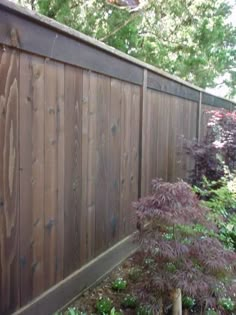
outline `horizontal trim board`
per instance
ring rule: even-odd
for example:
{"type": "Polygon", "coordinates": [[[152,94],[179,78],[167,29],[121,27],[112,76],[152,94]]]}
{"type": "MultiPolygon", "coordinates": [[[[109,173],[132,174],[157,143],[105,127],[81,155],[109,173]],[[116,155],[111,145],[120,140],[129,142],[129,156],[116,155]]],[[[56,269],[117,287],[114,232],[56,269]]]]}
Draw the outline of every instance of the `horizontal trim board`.
{"type": "Polygon", "coordinates": [[[0,43],[4,45],[17,48],[21,50],[59,61],[65,63],[73,65],[125,81],[136,84],[142,85],[143,79],[143,69],[140,67],[125,60],[118,58],[112,54],[92,46],[86,43],[74,39],[59,32],[38,23],[14,14],[0,6],[0,43]]]}
{"type": "Polygon", "coordinates": [[[134,237],[132,235],[127,237],[83,267],[59,283],[25,306],[14,313],[13,315],[52,315],[53,313],[67,304],[84,291],[103,278],[125,259],[127,258],[137,250],[138,244],[134,242],[134,237]]]}
{"type": "MultiPolygon", "coordinates": [[[[197,86],[174,75],[172,75],[158,68],[126,54],[113,47],[109,46],[98,40],[94,38],[90,37],[71,28],[47,17],[30,10],[22,7],[12,2],[5,0],[1,0],[0,8],[6,12],[10,12],[25,21],[31,21],[33,24],[37,24],[49,30],[53,30],[55,33],[64,34],[64,36],[73,39],[77,42],[86,44],[86,45],[94,48],[98,53],[102,52],[106,52],[106,55],[112,55],[116,60],[120,60],[124,61],[129,64],[135,65],[137,68],[146,69],[154,73],[159,75],[172,81],[177,82],[184,86],[192,89],[199,92],[199,91],[204,92],[204,90],[197,86]]],[[[134,79],[134,83],[141,85],[142,81],[140,78],[140,71],[139,71],[139,76],[134,79]]],[[[214,96],[211,92],[206,94],[211,95],[222,101],[228,101],[225,97],[214,96]]],[[[131,82],[131,80],[120,77],[119,70],[115,77],[119,79],[124,80],[131,82]]],[[[109,70],[98,71],[100,70],[91,69],[100,73],[107,74],[113,76],[107,72],[109,70]]],[[[230,101],[235,106],[236,106],[236,102],[230,101]]],[[[108,66],[108,59],[106,65],[104,66],[108,66]]],[[[90,69],[89,66],[85,69],[90,69]]],[[[0,44],[1,42],[1,35],[0,37],[0,44]]],[[[38,40],[35,37],[34,40],[38,40]]]]}
{"type": "Polygon", "coordinates": [[[203,92],[202,98],[202,102],[204,105],[208,105],[220,108],[224,108],[230,110],[232,110],[235,105],[233,102],[222,99],[212,95],[205,92],[203,92]]]}
{"type": "Polygon", "coordinates": [[[173,81],[169,79],[155,73],[148,71],[147,83],[147,87],[154,90],[158,91],[175,96],[197,102],[199,101],[200,93],[200,92],[193,89],[178,82],[173,81]]]}
{"type": "MultiPolygon", "coordinates": [[[[0,5],[0,43],[14,48],[16,43],[12,43],[11,35],[12,29],[14,31],[14,23],[18,17],[19,26],[15,28],[18,32],[19,44],[21,44],[20,49],[54,59],[113,77],[136,84],[142,85],[143,79],[143,70],[146,69],[152,73],[189,88],[197,93],[201,91],[218,101],[206,100],[207,104],[218,107],[217,103],[226,104],[226,108],[229,108],[228,103],[231,103],[232,107],[236,106],[236,102],[227,100],[226,98],[216,96],[210,93],[206,93],[203,89],[176,76],[168,73],[158,68],[126,54],[97,40],[58,22],[7,0],[1,0],[0,5]],[[49,32],[48,39],[42,42],[42,29],[45,33],[49,32]],[[70,42],[76,51],[68,51],[72,48],[68,44],[70,42]],[[78,56],[82,50],[85,55],[78,56]],[[84,52],[84,47],[90,48],[84,52]],[[62,37],[68,40],[63,42],[62,37]],[[39,47],[39,51],[35,48],[39,47]]],[[[190,92],[185,92],[180,95],[187,95],[188,99],[194,98],[196,102],[195,96],[189,96],[190,92]]],[[[161,91],[174,95],[172,91],[161,91]]],[[[149,87],[158,90],[156,85],[149,87]]],[[[187,96],[179,96],[185,98],[187,96]]]]}

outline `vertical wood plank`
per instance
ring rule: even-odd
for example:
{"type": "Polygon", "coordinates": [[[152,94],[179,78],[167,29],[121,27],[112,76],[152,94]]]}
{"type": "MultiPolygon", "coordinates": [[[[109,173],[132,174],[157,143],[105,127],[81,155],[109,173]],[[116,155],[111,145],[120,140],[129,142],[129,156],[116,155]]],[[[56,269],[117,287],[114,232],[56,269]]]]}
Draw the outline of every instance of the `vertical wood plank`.
{"type": "Polygon", "coordinates": [[[65,70],[65,217],[64,234],[65,238],[64,249],[64,276],[68,275],[80,267],[80,251],[79,247],[80,243],[80,223],[82,182],[81,177],[81,169],[82,165],[81,152],[82,121],[81,123],[82,93],[82,70],[66,65],[65,70]]]}
{"type": "Polygon", "coordinates": [[[108,236],[109,246],[119,239],[120,215],[120,149],[121,121],[121,110],[122,94],[121,92],[122,84],[119,80],[111,79],[111,95],[109,107],[109,124],[108,128],[109,136],[109,145],[108,168],[108,185],[109,189],[108,200],[108,224],[105,228],[109,230],[108,236]]]}
{"type": "Polygon", "coordinates": [[[56,63],[53,61],[47,61],[45,65],[45,121],[44,125],[45,131],[45,171],[44,182],[45,198],[44,207],[45,211],[44,218],[45,235],[44,244],[45,285],[45,289],[51,287],[56,281],[57,248],[56,237],[57,237],[56,233],[57,231],[56,226],[58,222],[57,211],[58,204],[57,202],[58,178],[57,174],[58,166],[58,158],[57,151],[58,153],[57,124],[57,96],[58,92],[57,71],[56,63]]]}
{"type": "Polygon", "coordinates": [[[89,135],[89,114],[90,92],[90,76],[89,72],[84,70],[83,73],[83,92],[82,115],[82,196],[81,219],[81,233],[80,238],[81,242],[80,249],[81,260],[81,264],[84,264],[88,259],[88,228],[87,224],[88,218],[88,149],[89,143],[88,139],[89,135]]]}
{"type": "Polygon", "coordinates": [[[130,199],[130,187],[129,183],[130,175],[130,132],[131,110],[132,97],[131,92],[131,85],[127,83],[122,83],[122,93],[121,116],[121,159],[120,182],[120,205],[122,213],[122,218],[120,221],[120,238],[124,237],[128,232],[129,227],[129,223],[127,220],[127,211],[129,211],[130,205],[129,203],[130,199]]]}
{"type": "Polygon", "coordinates": [[[151,189],[151,181],[152,177],[151,173],[152,157],[151,151],[152,147],[151,140],[152,142],[152,128],[151,123],[152,111],[152,107],[151,90],[148,91],[147,100],[147,112],[147,140],[146,138],[147,144],[147,152],[146,150],[147,158],[147,167],[146,165],[147,178],[146,187],[147,193],[150,193],[151,189]]]}
{"type": "Polygon", "coordinates": [[[30,57],[26,54],[22,54],[20,66],[20,80],[22,83],[20,87],[20,165],[21,173],[20,184],[21,188],[20,193],[20,229],[21,233],[20,237],[21,241],[20,251],[21,271],[21,301],[22,305],[29,301],[33,297],[37,296],[44,291],[44,59],[36,57],[30,57]],[[29,193],[31,196],[31,200],[27,201],[29,193]],[[31,223],[29,222],[30,217],[31,223]]]}
{"type": "Polygon", "coordinates": [[[33,244],[33,224],[32,201],[33,203],[32,194],[32,120],[33,113],[32,106],[33,92],[31,87],[32,85],[32,56],[22,53],[21,52],[20,59],[20,111],[19,115],[20,119],[20,209],[21,213],[20,218],[20,224],[21,228],[20,235],[20,246],[21,288],[21,303],[24,304],[30,299],[31,299],[33,294],[32,290],[33,282],[31,270],[31,266],[33,261],[33,253],[31,243],[33,244]]]}
{"type": "Polygon", "coordinates": [[[95,174],[96,176],[96,128],[97,100],[97,82],[98,78],[96,74],[90,72],[90,90],[89,109],[89,113],[88,134],[89,132],[88,141],[89,141],[88,146],[88,227],[87,225],[88,233],[88,258],[90,259],[94,257],[95,249],[95,191],[96,179],[95,174]]]}
{"type": "Polygon", "coordinates": [[[135,230],[136,224],[136,218],[134,209],[132,207],[132,202],[138,200],[138,192],[139,186],[138,188],[139,159],[138,155],[139,151],[139,130],[140,108],[140,90],[138,86],[132,85],[132,97],[130,107],[131,105],[131,110],[130,133],[130,175],[129,179],[130,187],[130,194],[129,203],[127,211],[127,218],[129,222],[129,228],[128,230],[130,234],[135,230]]]}
{"type": "Polygon", "coordinates": [[[106,244],[109,240],[108,236],[109,232],[106,230],[110,228],[109,225],[110,210],[108,207],[108,163],[109,159],[108,155],[109,149],[108,126],[109,117],[110,95],[110,78],[103,76],[98,76],[98,80],[97,85],[98,89],[97,92],[97,96],[98,108],[96,116],[97,125],[96,130],[96,181],[95,204],[96,213],[95,226],[95,253],[96,255],[102,252],[105,248],[106,244]]]}
{"type": "Polygon", "coordinates": [[[140,140],[139,161],[139,197],[145,196],[146,194],[146,143],[147,133],[146,135],[147,129],[146,123],[147,103],[147,69],[144,69],[143,78],[143,83],[141,91],[140,100],[140,120],[139,124],[140,132],[140,140]]]}
{"type": "Polygon", "coordinates": [[[57,84],[57,143],[58,141],[57,150],[57,157],[58,161],[57,168],[58,177],[57,198],[57,222],[56,226],[57,232],[56,231],[57,245],[57,249],[56,272],[56,283],[63,279],[64,269],[64,218],[65,200],[64,195],[65,187],[64,183],[65,183],[65,130],[64,126],[65,124],[65,113],[64,115],[65,107],[64,109],[65,101],[65,93],[64,89],[65,85],[64,78],[64,74],[65,72],[63,64],[57,63],[57,78],[56,76],[57,84]]]}
{"type": "Polygon", "coordinates": [[[19,104],[18,99],[19,92],[18,88],[19,80],[19,55],[16,51],[7,49],[4,51],[0,49],[0,77],[5,79],[0,79],[0,313],[4,315],[9,314],[19,306],[19,215],[19,150],[18,146],[19,142],[18,117],[19,104]]]}

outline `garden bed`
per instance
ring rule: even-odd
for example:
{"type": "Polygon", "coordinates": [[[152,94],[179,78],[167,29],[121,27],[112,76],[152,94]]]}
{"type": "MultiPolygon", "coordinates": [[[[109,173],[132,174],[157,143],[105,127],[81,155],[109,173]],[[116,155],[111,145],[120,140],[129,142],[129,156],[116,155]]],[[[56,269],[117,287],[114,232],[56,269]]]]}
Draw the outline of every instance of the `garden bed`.
{"type": "MultiPolygon", "coordinates": [[[[119,266],[114,269],[111,274],[95,287],[84,292],[68,309],[79,311],[74,314],[77,315],[89,315],[102,314],[97,311],[97,304],[100,299],[108,299],[111,301],[112,307],[118,313],[114,313],[114,315],[122,314],[127,315],[145,315],[158,314],[159,305],[158,304],[158,299],[150,293],[149,300],[148,302],[152,301],[152,304],[148,303],[142,295],[145,284],[150,280],[147,277],[145,272],[143,272],[142,267],[137,264],[137,260],[135,255],[134,255],[126,260],[119,266]],[[133,297],[137,298],[135,305],[131,308],[122,306],[126,298],[133,297]],[[112,287],[121,279],[126,282],[126,286],[124,289],[116,290],[112,287]]],[[[171,314],[171,302],[165,309],[165,314],[171,314]]],[[[197,307],[191,310],[191,314],[201,314],[197,307]]],[[[73,315],[66,310],[58,315],[73,315]]]]}

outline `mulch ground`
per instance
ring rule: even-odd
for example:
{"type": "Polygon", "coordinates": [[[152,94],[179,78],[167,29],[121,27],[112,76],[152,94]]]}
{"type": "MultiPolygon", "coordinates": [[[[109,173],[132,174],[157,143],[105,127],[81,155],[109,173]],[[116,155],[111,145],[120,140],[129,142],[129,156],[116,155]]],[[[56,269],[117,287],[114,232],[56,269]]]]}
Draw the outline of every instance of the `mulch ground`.
{"type": "Polygon", "coordinates": [[[85,311],[88,315],[92,314],[96,314],[96,303],[99,297],[108,297],[111,299],[116,310],[122,310],[125,315],[135,315],[137,311],[130,309],[124,309],[121,307],[121,303],[125,296],[129,294],[136,296],[140,299],[140,292],[143,285],[143,279],[141,274],[136,279],[130,280],[130,274],[133,270],[138,268],[134,261],[135,257],[133,256],[122,263],[119,267],[115,268],[111,274],[106,278],[97,286],[94,288],[87,290],[79,299],[74,302],[72,306],[77,308],[81,311],[85,311]],[[127,287],[123,290],[119,292],[112,290],[112,282],[118,278],[122,278],[127,281],[127,287]]]}

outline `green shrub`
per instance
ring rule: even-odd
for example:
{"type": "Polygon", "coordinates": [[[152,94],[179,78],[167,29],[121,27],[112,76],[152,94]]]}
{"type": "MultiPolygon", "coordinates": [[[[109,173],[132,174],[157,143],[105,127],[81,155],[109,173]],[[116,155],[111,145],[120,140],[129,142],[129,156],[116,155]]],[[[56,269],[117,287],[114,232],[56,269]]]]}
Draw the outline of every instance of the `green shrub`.
{"type": "Polygon", "coordinates": [[[183,308],[187,309],[191,309],[195,304],[195,299],[194,299],[191,297],[187,296],[183,296],[182,301],[183,308]]]}
{"type": "Polygon", "coordinates": [[[126,295],[121,304],[124,308],[131,308],[133,309],[137,307],[138,305],[138,301],[137,297],[136,297],[132,295],[126,295]]]}
{"type": "Polygon", "coordinates": [[[127,281],[126,281],[122,278],[118,278],[114,281],[113,281],[112,285],[112,289],[117,291],[121,291],[125,289],[127,286],[127,281]]]}
{"type": "Polygon", "coordinates": [[[100,297],[96,304],[96,308],[99,314],[106,314],[110,313],[110,312],[112,309],[113,305],[111,300],[107,297],[100,297]]]}
{"type": "Polygon", "coordinates": [[[210,308],[206,310],[206,315],[218,315],[218,314],[214,309],[210,308]]]}
{"type": "Polygon", "coordinates": [[[133,281],[137,281],[140,277],[142,272],[141,268],[137,267],[132,267],[134,268],[131,268],[128,274],[129,279],[131,279],[133,281]]]}
{"type": "Polygon", "coordinates": [[[233,311],[235,307],[235,304],[233,300],[229,297],[227,298],[225,298],[221,299],[220,303],[219,304],[227,311],[233,311]]]}
{"type": "Polygon", "coordinates": [[[203,179],[202,188],[194,187],[194,189],[200,196],[203,200],[204,205],[211,209],[211,219],[213,219],[219,228],[218,237],[222,243],[223,242],[226,247],[232,249],[236,251],[236,203],[235,182],[236,178],[232,178],[229,182],[226,178],[223,178],[219,181],[215,182],[215,181],[210,182],[204,177],[203,179]]]}
{"type": "Polygon", "coordinates": [[[138,307],[137,311],[137,315],[153,315],[153,310],[152,310],[150,305],[142,305],[138,307]]]}

